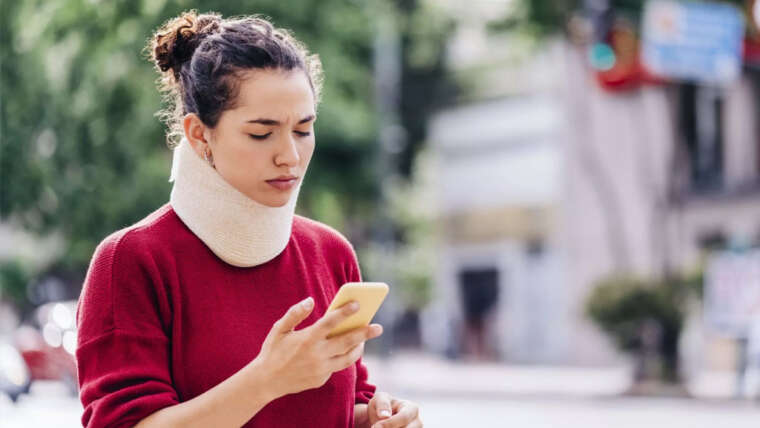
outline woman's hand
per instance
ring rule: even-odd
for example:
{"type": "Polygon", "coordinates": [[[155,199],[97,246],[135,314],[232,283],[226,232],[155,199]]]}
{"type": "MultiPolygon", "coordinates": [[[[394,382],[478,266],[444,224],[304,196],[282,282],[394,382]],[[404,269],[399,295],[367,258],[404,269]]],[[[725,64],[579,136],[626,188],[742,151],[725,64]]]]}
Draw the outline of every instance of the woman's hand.
{"type": "Polygon", "coordinates": [[[377,392],[369,402],[368,405],[369,426],[372,428],[423,428],[423,423],[420,417],[420,410],[418,405],[410,401],[397,399],[384,392],[377,392]]]}
{"type": "Polygon", "coordinates": [[[375,324],[355,329],[327,339],[328,333],[342,321],[358,310],[358,303],[351,302],[327,313],[312,325],[297,331],[293,330],[313,311],[313,299],[309,298],[289,308],[283,317],[274,323],[267,336],[258,355],[252,362],[262,367],[269,377],[272,385],[278,397],[284,395],[319,387],[325,384],[333,372],[339,371],[351,366],[363,355],[364,342],[382,334],[382,325],[375,324]]]}

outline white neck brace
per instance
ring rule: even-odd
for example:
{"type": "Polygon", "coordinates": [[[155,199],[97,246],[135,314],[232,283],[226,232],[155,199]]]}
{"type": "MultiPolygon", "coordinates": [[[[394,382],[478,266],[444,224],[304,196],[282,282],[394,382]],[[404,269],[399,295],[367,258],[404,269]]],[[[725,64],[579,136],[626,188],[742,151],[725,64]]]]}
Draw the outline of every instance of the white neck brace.
{"type": "Polygon", "coordinates": [[[170,203],[178,216],[198,238],[202,240],[219,258],[233,266],[250,267],[265,263],[279,255],[289,242],[297,198],[303,180],[300,180],[287,204],[281,207],[271,207],[258,203],[239,191],[223,179],[215,169],[195,153],[188,140],[184,136],[180,143],[174,150],[170,181],[174,182],[170,197],[170,203]]]}

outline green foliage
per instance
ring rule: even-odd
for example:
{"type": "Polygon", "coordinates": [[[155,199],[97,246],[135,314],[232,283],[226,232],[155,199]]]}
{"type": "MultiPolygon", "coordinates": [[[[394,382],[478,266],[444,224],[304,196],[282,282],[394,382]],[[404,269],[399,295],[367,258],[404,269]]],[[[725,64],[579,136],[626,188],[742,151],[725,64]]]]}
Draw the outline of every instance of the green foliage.
{"type": "Polygon", "coordinates": [[[663,367],[661,375],[664,380],[672,381],[677,379],[678,354],[678,340],[683,327],[687,300],[697,289],[698,275],[690,275],[683,278],[671,278],[659,282],[647,281],[631,277],[615,276],[603,279],[595,287],[587,302],[586,309],[588,316],[604,331],[609,334],[621,350],[640,354],[645,351],[647,328],[654,327],[657,332],[655,347],[661,358],[663,367]]]}
{"type": "Polygon", "coordinates": [[[459,89],[448,74],[445,63],[446,56],[445,43],[449,36],[455,29],[453,20],[433,7],[434,2],[426,2],[406,0],[396,0],[398,7],[399,29],[401,33],[401,46],[402,56],[400,114],[401,124],[406,132],[406,148],[399,158],[399,171],[405,179],[410,179],[416,155],[423,149],[427,134],[427,119],[437,110],[444,108],[458,96],[459,89]]]}
{"type": "Polygon", "coordinates": [[[634,278],[614,277],[603,280],[597,285],[588,301],[587,311],[589,316],[604,330],[614,338],[618,346],[624,350],[636,350],[641,345],[638,336],[643,322],[650,320],[656,320],[665,330],[674,331],[680,331],[684,315],[683,310],[683,301],[684,294],[679,282],[665,282],[661,284],[655,284],[634,278]]]}
{"type": "MultiPolygon", "coordinates": [[[[378,192],[374,158],[377,136],[372,66],[373,22],[368,1],[337,0],[285,2],[279,0],[207,1],[168,0],[114,1],[70,0],[4,1],[0,21],[0,221],[12,220],[29,232],[42,235],[57,231],[65,238],[65,248],[55,266],[83,275],[96,244],[111,232],[133,223],[168,200],[170,185],[168,178],[171,156],[165,144],[163,126],[155,115],[162,103],[154,82],[159,76],[144,55],[143,48],[155,29],[184,10],[216,11],[228,16],[256,13],[271,17],[276,25],[288,28],[322,58],[326,79],[316,127],[317,147],[299,202],[299,212],[339,226],[352,218],[359,218],[360,228],[368,228],[378,192]]],[[[450,30],[439,16],[427,21],[433,12],[412,1],[392,3],[410,17],[410,25],[403,26],[405,87],[401,102],[409,116],[402,121],[410,126],[411,144],[401,157],[412,158],[424,137],[424,124],[436,97],[420,96],[442,80],[442,47],[450,30]]]]}
{"type": "Polygon", "coordinates": [[[31,279],[31,273],[27,267],[19,260],[12,259],[0,263],[0,300],[6,300],[20,307],[24,305],[26,298],[27,285],[31,279]]]}
{"type": "Polygon", "coordinates": [[[389,254],[382,248],[374,245],[364,246],[358,250],[361,256],[364,277],[370,280],[386,281],[390,278],[393,282],[391,286],[406,310],[418,311],[427,305],[432,298],[435,245],[433,229],[434,221],[434,206],[431,200],[430,183],[432,168],[429,157],[424,151],[416,158],[412,169],[414,177],[412,181],[398,180],[392,184],[391,197],[389,201],[389,214],[397,230],[397,239],[393,251],[389,254]]]}
{"type": "Polygon", "coordinates": [[[553,34],[562,31],[568,19],[583,4],[582,0],[561,0],[557,1],[543,0],[534,1],[530,0],[520,0],[508,11],[506,16],[489,23],[489,29],[494,32],[517,31],[534,35],[539,37],[553,34]]]}

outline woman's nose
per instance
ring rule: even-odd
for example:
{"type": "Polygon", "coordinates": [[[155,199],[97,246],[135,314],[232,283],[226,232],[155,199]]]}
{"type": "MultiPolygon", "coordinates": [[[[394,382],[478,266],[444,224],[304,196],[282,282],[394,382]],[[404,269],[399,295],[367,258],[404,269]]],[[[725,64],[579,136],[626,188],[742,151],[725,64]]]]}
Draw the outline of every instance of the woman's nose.
{"type": "Polygon", "coordinates": [[[281,140],[278,145],[275,161],[277,165],[295,166],[299,164],[300,157],[298,153],[295,139],[291,136],[284,136],[281,140]]]}

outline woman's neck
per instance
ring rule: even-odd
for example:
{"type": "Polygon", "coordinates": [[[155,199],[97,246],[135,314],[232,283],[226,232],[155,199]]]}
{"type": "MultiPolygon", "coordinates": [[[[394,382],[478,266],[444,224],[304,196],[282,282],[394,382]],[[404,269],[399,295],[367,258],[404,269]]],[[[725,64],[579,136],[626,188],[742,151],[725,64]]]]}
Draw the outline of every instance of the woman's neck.
{"type": "Polygon", "coordinates": [[[219,258],[231,265],[241,267],[250,267],[265,263],[279,255],[289,242],[296,203],[301,183],[294,190],[288,203],[281,207],[269,207],[255,201],[242,193],[223,179],[215,169],[197,155],[185,137],[174,150],[170,181],[174,182],[170,197],[170,203],[179,217],[197,237],[203,241],[219,258]]]}

